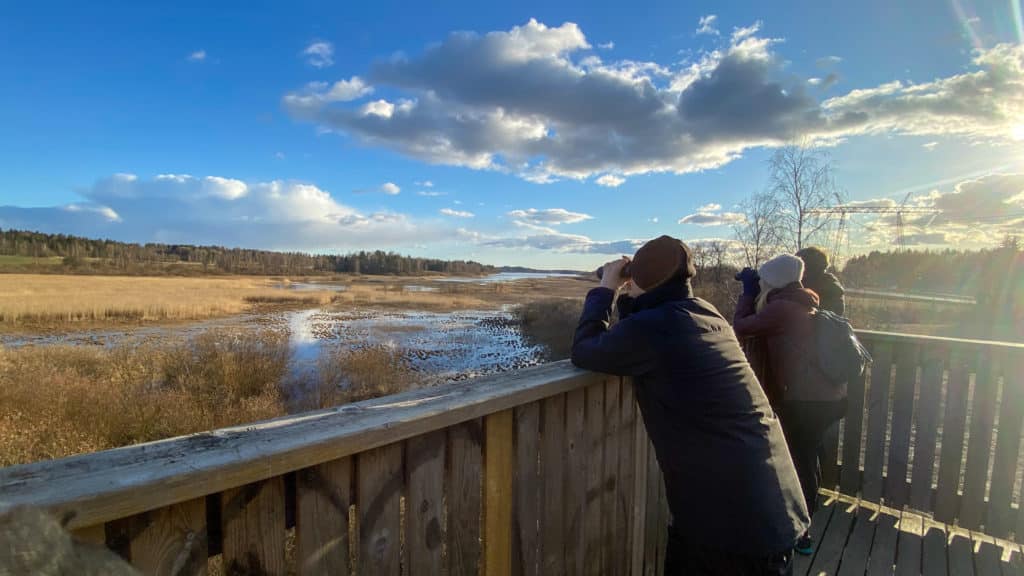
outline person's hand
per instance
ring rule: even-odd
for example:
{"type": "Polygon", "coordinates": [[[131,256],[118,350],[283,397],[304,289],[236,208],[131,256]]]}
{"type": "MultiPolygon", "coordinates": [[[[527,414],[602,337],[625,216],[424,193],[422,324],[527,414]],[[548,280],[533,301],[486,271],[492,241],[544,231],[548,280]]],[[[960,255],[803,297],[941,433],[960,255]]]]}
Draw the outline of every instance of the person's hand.
{"type": "Polygon", "coordinates": [[[642,295],[645,291],[637,286],[636,283],[632,281],[627,282],[626,287],[628,296],[635,299],[642,295]]]}
{"type": "Polygon", "coordinates": [[[603,266],[603,270],[601,282],[601,287],[608,288],[614,291],[619,290],[629,279],[622,277],[622,268],[631,260],[624,256],[622,258],[608,262],[603,266]]]}
{"type": "Polygon", "coordinates": [[[743,283],[743,294],[757,297],[760,291],[759,276],[756,270],[747,266],[735,276],[735,279],[743,283]]]}

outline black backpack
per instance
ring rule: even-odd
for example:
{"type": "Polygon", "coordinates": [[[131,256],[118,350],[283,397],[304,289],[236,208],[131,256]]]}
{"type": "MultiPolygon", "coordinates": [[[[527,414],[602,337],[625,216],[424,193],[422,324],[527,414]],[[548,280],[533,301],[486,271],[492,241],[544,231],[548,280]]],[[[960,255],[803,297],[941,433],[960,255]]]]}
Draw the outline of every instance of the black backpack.
{"type": "Polygon", "coordinates": [[[872,361],[870,354],[858,339],[848,319],[827,310],[817,309],[812,317],[814,328],[817,366],[833,385],[839,386],[861,376],[872,361]]]}

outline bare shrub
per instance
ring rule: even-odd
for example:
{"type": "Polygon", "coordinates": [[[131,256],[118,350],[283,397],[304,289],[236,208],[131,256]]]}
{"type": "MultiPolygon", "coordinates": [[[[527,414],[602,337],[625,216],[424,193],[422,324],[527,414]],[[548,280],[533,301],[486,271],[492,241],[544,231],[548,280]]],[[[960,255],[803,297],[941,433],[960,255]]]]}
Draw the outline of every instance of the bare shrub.
{"type": "Polygon", "coordinates": [[[398,393],[409,389],[415,386],[416,376],[403,352],[393,347],[380,345],[360,348],[328,348],[323,350],[318,360],[318,371],[320,379],[318,389],[318,407],[325,408],[398,393]]]}
{"type": "Polygon", "coordinates": [[[572,341],[582,310],[583,301],[575,299],[545,299],[523,304],[517,308],[517,315],[524,337],[531,343],[545,347],[548,359],[553,360],[568,358],[571,353],[572,341]]]}

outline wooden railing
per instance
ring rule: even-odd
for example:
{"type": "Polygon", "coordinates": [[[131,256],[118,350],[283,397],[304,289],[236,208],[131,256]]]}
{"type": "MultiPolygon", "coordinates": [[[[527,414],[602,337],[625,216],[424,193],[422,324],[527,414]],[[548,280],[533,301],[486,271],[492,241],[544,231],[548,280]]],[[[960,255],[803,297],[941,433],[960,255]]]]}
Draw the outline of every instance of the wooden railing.
{"type": "MultiPolygon", "coordinates": [[[[668,519],[662,479],[627,380],[579,371],[561,362],[250,425],[52,461],[0,469],[0,507],[35,505],[57,514],[82,538],[105,544],[148,574],[199,574],[212,562],[226,574],[301,574],[659,574],[668,519]]],[[[1024,345],[861,332],[875,359],[870,375],[850,385],[850,409],[840,434],[827,443],[830,455],[823,464],[824,486],[895,508],[909,507],[932,514],[937,519],[1003,537],[1024,535],[1024,509],[1014,504],[1024,459],[1020,458],[1024,391],[1024,345]]]]}
{"type": "Polygon", "coordinates": [[[1024,415],[1024,345],[1016,344],[863,331],[859,334],[873,354],[874,363],[867,377],[849,385],[849,408],[840,436],[833,436],[827,446],[831,455],[823,464],[823,486],[899,509],[906,507],[932,514],[936,520],[1006,538],[1014,534],[1018,542],[1024,541],[1024,508],[1016,504],[1024,461],[1021,457],[1022,419],[1024,415]]]}
{"type": "Polygon", "coordinates": [[[0,506],[38,505],[65,519],[79,537],[105,544],[147,574],[201,574],[211,559],[226,574],[455,574],[658,574],[662,561],[667,514],[661,477],[635,404],[631,385],[619,378],[583,372],[563,362],[228,429],[52,461],[0,469],[0,506]]]}

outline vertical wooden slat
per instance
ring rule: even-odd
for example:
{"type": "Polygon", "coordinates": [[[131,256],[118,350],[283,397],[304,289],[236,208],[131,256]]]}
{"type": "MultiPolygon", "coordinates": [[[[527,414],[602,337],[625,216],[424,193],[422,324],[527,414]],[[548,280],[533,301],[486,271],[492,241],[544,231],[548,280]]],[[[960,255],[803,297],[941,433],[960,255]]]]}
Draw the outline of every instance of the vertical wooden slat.
{"type": "Polygon", "coordinates": [[[665,562],[668,542],[667,541],[668,537],[667,528],[670,523],[670,515],[664,480],[659,468],[658,494],[659,502],[658,510],[659,516],[657,525],[659,526],[656,554],[657,560],[656,567],[658,576],[663,576],[665,572],[665,562]]]}
{"type": "Polygon", "coordinates": [[[132,537],[130,544],[130,554],[132,565],[146,575],[178,575],[183,576],[205,574],[207,566],[207,554],[206,503],[205,498],[198,498],[135,516],[130,521],[132,537]]]}
{"type": "Polygon", "coordinates": [[[485,433],[484,454],[484,575],[489,576],[508,576],[511,572],[512,492],[512,465],[514,457],[513,440],[513,410],[505,410],[485,417],[484,422],[485,433]]]}
{"type": "Polygon", "coordinates": [[[865,448],[862,498],[872,502],[879,502],[882,496],[882,481],[883,463],[890,383],[893,353],[891,345],[885,342],[877,344],[874,353],[874,361],[872,367],[867,409],[868,413],[867,419],[868,425],[865,448]]]}
{"type": "Polygon", "coordinates": [[[357,506],[359,517],[359,540],[358,557],[359,573],[366,574],[397,576],[400,572],[400,500],[404,483],[403,466],[403,447],[401,443],[395,443],[357,454],[356,461],[357,481],[357,506]]]}
{"type": "Polygon", "coordinates": [[[298,569],[300,574],[348,574],[350,566],[349,513],[351,502],[352,460],[348,457],[300,470],[296,474],[297,505],[296,520],[296,544],[298,569]]]}
{"type": "Polygon", "coordinates": [[[104,523],[77,529],[70,532],[76,541],[102,546],[106,544],[106,531],[104,523]]]}
{"type": "Polygon", "coordinates": [[[582,574],[584,565],[584,533],[586,501],[586,467],[587,445],[585,436],[586,390],[581,388],[568,392],[566,404],[567,463],[568,467],[564,479],[566,532],[565,537],[565,551],[566,573],[571,575],[582,574]]]}
{"type": "Polygon", "coordinates": [[[648,438],[646,492],[645,523],[644,556],[644,576],[656,576],[660,568],[658,561],[658,547],[661,533],[667,528],[660,525],[661,520],[660,507],[660,485],[662,481],[660,470],[653,445],[648,438]]]}
{"type": "Polygon", "coordinates": [[[865,398],[865,374],[851,380],[848,384],[848,403],[847,414],[843,424],[843,462],[840,481],[840,490],[844,493],[855,497],[860,492],[861,484],[861,453],[865,398]]]}
{"type": "Polygon", "coordinates": [[[632,381],[623,378],[620,399],[620,414],[618,446],[619,454],[618,488],[616,492],[620,534],[618,562],[614,574],[626,575],[630,574],[632,559],[632,550],[634,518],[633,513],[635,472],[634,451],[636,422],[637,416],[632,381]]]}
{"type": "Polygon", "coordinates": [[[1003,378],[1002,398],[999,407],[998,434],[994,459],[990,492],[988,514],[985,529],[986,534],[1006,538],[1015,525],[1011,507],[1021,438],[1022,418],[1024,418],[1024,392],[1021,385],[1021,371],[1024,367],[1016,357],[1005,354],[998,358],[1003,378]]]}
{"type": "Polygon", "coordinates": [[[605,388],[603,382],[586,387],[586,470],[584,526],[584,574],[591,575],[601,574],[602,550],[604,544],[602,537],[602,501],[604,468],[603,464],[605,400],[605,388]]]}
{"type": "Polygon", "coordinates": [[[279,476],[267,480],[228,490],[222,494],[223,562],[226,574],[248,574],[285,575],[284,551],[285,547],[285,501],[283,477],[279,476]]]}
{"type": "Polygon", "coordinates": [[[934,512],[935,519],[947,523],[952,523],[956,516],[959,503],[959,483],[964,446],[964,437],[966,426],[966,415],[969,396],[969,369],[964,355],[958,351],[954,351],[950,356],[941,442],[940,457],[934,512]]]}
{"type": "Polygon", "coordinates": [[[542,484],[543,488],[541,526],[542,574],[561,574],[565,572],[565,518],[564,514],[566,503],[564,488],[567,448],[565,429],[566,425],[565,394],[544,399],[542,404],[543,418],[543,434],[541,445],[542,484]]]}
{"type": "Polygon", "coordinates": [[[472,420],[449,428],[449,439],[450,461],[448,482],[448,540],[449,570],[452,576],[468,576],[478,574],[481,560],[480,549],[481,522],[482,458],[482,425],[480,420],[472,420]]]}
{"type": "Polygon", "coordinates": [[[407,573],[413,576],[439,574],[442,569],[442,551],[444,539],[443,512],[445,464],[446,458],[446,436],[444,430],[438,430],[406,440],[406,467],[408,496],[406,502],[406,539],[407,573]]]}
{"type": "Polygon", "coordinates": [[[512,561],[513,573],[519,575],[540,575],[539,557],[540,543],[538,531],[542,487],[539,475],[540,427],[541,407],[539,401],[515,408],[515,464],[513,476],[514,480],[513,539],[512,561]]]}
{"type": "Polygon", "coordinates": [[[923,518],[919,515],[904,511],[900,520],[895,571],[897,576],[916,576],[921,574],[922,564],[923,529],[923,518]]]}
{"type": "Polygon", "coordinates": [[[911,507],[923,511],[932,511],[932,482],[935,459],[935,448],[938,436],[939,414],[942,388],[943,364],[940,351],[932,346],[923,351],[920,393],[916,417],[916,428],[914,458],[912,474],[910,501],[911,507]]]}
{"type": "Polygon", "coordinates": [[[608,378],[604,388],[604,430],[602,443],[604,468],[601,480],[601,540],[602,560],[600,574],[617,575],[618,560],[623,554],[623,544],[617,500],[619,455],[618,450],[620,415],[621,378],[608,378]]]}
{"type": "Polygon", "coordinates": [[[975,382],[966,465],[964,476],[964,491],[959,514],[959,525],[972,530],[979,529],[984,516],[985,504],[984,500],[987,480],[993,430],[995,425],[995,411],[997,388],[995,374],[992,368],[990,355],[987,351],[979,354],[975,382]]]}
{"type": "Polygon", "coordinates": [[[644,574],[644,565],[646,548],[647,528],[647,509],[649,462],[649,448],[650,444],[640,411],[636,411],[636,424],[634,430],[634,486],[632,516],[632,529],[631,544],[632,554],[630,574],[634,576],[640,576],[644,574]]]}
{"type": "Polygon", "coordinates": [[[907,501],[907,474],[909,458],[911,429],[914,409],[914,399],[918,357],[917,345],[905,344],[898,347],[896,351],[896,372],[893,396],[893,403],[885,495],[886,505],[901,509],[907,501]]]}

